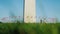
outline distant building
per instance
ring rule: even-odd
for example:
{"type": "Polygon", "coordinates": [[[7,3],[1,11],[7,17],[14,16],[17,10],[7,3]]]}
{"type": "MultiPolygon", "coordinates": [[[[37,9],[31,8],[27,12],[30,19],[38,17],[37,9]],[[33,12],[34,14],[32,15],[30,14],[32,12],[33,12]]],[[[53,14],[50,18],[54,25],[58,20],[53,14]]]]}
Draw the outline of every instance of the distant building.
{"type": "Polygon", "coordinates": [[[57,18],[50,18],[46,21],[49,23],[56,23],[57,22],[57,18]]]}

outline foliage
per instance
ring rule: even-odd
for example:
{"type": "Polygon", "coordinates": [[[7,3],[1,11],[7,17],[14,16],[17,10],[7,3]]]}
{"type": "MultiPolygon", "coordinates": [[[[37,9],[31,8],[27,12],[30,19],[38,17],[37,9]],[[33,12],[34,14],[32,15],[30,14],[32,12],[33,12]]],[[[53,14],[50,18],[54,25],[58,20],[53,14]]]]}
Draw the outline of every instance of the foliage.
{"type": "Polygon", "coordinates": [[[60,23],[48,23],[50,24],[46,23],[0,23],[0,34],[60,34],[60,23]]]}

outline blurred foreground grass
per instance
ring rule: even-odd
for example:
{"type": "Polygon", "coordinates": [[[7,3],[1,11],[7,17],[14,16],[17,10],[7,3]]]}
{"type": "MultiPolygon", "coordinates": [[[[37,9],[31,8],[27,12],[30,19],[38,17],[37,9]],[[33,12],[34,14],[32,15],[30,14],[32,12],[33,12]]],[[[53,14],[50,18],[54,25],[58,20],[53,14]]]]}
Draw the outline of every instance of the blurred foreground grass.
{"type": "Polygon", "coordinates": [[[60,23],[48,23],[50,24],[44,23],[0,23],[0,34],[60,34],[60,23]]]}

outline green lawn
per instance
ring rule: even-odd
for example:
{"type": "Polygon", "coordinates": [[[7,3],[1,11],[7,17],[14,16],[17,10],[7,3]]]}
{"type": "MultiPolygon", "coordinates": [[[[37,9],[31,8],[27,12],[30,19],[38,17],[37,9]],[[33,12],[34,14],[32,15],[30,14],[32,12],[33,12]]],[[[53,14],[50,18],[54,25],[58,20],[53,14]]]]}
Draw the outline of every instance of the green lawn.
{"type": "Polygon", "coordinates": [[[48,23],[50,24],[44,23],[0,23],[0,34],[60,34],[60,23],[48,23]]]}

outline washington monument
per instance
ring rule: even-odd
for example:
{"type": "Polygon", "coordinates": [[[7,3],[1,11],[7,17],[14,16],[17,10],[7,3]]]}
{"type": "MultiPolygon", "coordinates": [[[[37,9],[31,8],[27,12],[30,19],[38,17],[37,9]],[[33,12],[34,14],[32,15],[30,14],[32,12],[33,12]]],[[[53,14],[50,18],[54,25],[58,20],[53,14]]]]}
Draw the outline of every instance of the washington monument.
{"type": "Polygon", "coordinates": [[[37,22],[36,21],[36,17],[35,19],[36,13],[36,9],[35,0],[24,0],[24,22],[26,23],[30,23],[28,22],[33,23],[37,22]]]}

